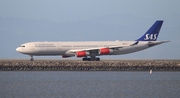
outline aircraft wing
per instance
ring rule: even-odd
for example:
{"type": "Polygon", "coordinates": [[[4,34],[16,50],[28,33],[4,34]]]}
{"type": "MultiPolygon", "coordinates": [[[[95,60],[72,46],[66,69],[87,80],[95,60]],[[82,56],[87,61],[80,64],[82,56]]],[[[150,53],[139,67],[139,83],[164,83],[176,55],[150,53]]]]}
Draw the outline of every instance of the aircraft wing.
{"type": "Polygon", "coordinates": [[[136,42],[130,45],[123,45],[115,46],[101,47],[87,48],[83,49],[79,49],[71,50],[67,51],[67,53],[73,53],[81,51],[86,51],[86,52],[90,51],[94,51],[106,48],[109,49],[117,49],[129,46],[133,46],[138,44],[139,42],[140,41],[136,41],[136,42]]]}
{"type": "Polygon", "coordinates": [[[66,52],[71,53],[69,52],[74,53],[80,51],[88,51],[86,52],[91,51],[93,51],[103,49],[103,48],[114,49],[122,48],[127,46],[129,45],[122,45],[124,46],[120,45],[122,46],[116,46],[102,47],[98,47],[90,48],[80,49],[70,50],[66,52]]]}

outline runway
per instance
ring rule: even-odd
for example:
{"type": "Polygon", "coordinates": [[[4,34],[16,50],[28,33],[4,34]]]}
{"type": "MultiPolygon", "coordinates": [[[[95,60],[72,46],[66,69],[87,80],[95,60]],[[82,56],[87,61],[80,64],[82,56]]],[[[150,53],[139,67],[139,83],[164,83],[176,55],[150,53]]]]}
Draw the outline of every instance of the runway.
{"type": "Polygon", "coordinates": [[[93,61],[87,61],[69,60],[37,60],[33,61],[25,60],[0,60],[0,71],[147,71],[151,70],[156,71],[180,71],[180,60],[111,60],[93,61]]]}

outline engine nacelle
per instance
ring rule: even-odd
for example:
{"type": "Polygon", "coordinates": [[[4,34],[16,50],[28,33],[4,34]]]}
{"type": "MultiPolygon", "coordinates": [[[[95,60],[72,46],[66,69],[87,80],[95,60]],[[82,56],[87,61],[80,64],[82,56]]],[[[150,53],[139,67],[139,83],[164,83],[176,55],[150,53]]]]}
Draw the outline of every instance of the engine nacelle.
{"type": "Polygon", "coordinates": [[[113,50],[108,48],[102,48],[100,49],[99,50],[99,54],[101,55],[105,55],[109,54],[113,52],[113,50]]]}
{"type": "Polygon", "coordinates": [[[81,51],[77,52],[76,53],[76,57],[84,57],[89,55],[89,52],[81,51]]]}

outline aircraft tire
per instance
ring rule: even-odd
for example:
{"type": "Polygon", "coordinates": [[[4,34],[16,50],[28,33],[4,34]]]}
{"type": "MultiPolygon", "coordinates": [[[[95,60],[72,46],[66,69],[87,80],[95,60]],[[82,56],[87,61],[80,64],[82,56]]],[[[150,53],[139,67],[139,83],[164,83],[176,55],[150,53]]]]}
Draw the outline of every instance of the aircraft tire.
{"type": "Polygon", "coordinates": [[[99,61],[100,61],[100,58],[97,58],[94,60],[99,61]]]}
{"type": "Polygon", "coordinates": [[[34,61],[33,57],[32,59],[31,57],[30,61],[34,61]]]}
{"type": "Polygon", "coordinates": [[[91,61],[91,58],[87,58],[87,61],[91,61]]]}
{"type": "Polygon", "coordinates": [[[82,61],[100,61],[100,58],[94,58],[96,59],[88,58],[82,58],[82,61]]]}
{"type": "Polygon", "coordinates": [[[86,61],[87,61],[87,58],[84,58],[81,60],[86,61]]]}

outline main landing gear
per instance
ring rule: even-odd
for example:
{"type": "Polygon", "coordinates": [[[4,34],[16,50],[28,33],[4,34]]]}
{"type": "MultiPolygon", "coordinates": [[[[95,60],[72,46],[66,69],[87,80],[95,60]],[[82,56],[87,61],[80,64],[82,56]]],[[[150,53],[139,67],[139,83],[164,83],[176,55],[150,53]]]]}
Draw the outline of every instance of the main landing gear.
{"type": "Polygon", "coordinates": [[[89,58],[85,57],[81,59],[84,61],[100,61],[100,58],[91,58],[93,57],[89,58]]]}

